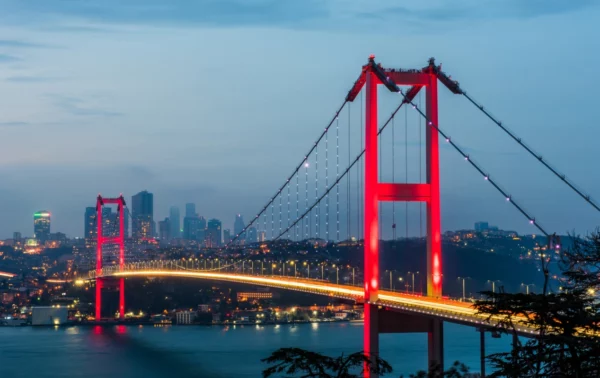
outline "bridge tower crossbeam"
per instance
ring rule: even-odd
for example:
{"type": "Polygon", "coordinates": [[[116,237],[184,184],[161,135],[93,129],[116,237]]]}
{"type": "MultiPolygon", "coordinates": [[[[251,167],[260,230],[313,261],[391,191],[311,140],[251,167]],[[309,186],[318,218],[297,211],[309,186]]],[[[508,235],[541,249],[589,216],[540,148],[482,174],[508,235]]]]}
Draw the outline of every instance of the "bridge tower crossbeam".
{"type": "MultiPolygon", "coordinates": [[[[119,270],[124,270],[125,230],[125,201],[122,195],[117,198],[104,198],[98,194],[96,208],[97,235],[96,272],[96,291],[95,314],[96,321],[101,319],[102,291],[107,282],[102,276],[103,262],[103,246],[109,244],[116,244],[119,248],[119,270]],[[116,236],[104,236],[103,231],[103,224],[102,209],[105,204],[116,204],[119,222],[119,234],[116,236]]],[[[125,312],[125,299],[124,278],[118,278],[119,292],[119,317],[123,321],[125,312]]]]}

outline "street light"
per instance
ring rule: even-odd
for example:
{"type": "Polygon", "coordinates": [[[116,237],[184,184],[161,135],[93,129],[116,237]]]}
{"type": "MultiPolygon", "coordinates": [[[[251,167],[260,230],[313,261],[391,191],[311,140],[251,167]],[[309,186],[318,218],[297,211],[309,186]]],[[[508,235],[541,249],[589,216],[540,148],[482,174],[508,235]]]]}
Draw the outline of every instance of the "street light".
{"type": "Polygon", "coordinates": [[[529,294],[529,290],[530,292],[529,288],[530,286],[534,286],[536,285],[532,283],[530,284],[526,284],[522,283],[521,286],[524,286],[526,289],[526,294],[529,294]]]}
{"type": "Polygon", "coordinates": [[[307,263],[305,260],[303,263],[304,266],[307,266],[307,278],[310,279],[310,263],[307,263]]]}
{"type": "Polygon", "coordinates": [[[400,277],[398,278],[399,282],[403,282],[404,280],[404,278],[402,277],[400,277]]]}
{"type": "MultiPolygon", "coordinates": [[[[391,269],[389,272],[389,288],[391,292],[393,289],[393,275],[391,269]]],[[[386,270],[385,272],[387,273],[388,271],[386,270]]]]}
{"type": "Polygon", "coordinates": [[[466,299],[466,282],[465,284],[466,279],[470,279],[470,277],[458,277],[458,280],[462,280],[462,292],[463,290],[462,300],[465,301],[466,299]]]}
{"type": "Polygon", "coordinates": [[[497,280],[487,280],[487,282],[492,284],[492,292],[495,293],[495,285],[496,283],[500,283],[503,281],[497,280]]]}
{"type": "Polygon", "coordinates": [[[415,292],[415,274],[419,274],[420,273],[419,271],[415,272],[410,272],[409,270],[408,274],[412,275],[412,293],[414,296],[415,292]]]}
{"type": "Polygon", "coordinates": [[[294,260],[290,261],[290,265],[293,265],[294,267],[294,277],[298,276],[297,275],[296,265],[294,261],[292,261],[294,260]]]}
{"type": "Polygon", "coordinates": [[[336,266],[335,264],[332,266],[336,268],[336,284],[340,285],[339,284],[339,266],[336,266]]]}

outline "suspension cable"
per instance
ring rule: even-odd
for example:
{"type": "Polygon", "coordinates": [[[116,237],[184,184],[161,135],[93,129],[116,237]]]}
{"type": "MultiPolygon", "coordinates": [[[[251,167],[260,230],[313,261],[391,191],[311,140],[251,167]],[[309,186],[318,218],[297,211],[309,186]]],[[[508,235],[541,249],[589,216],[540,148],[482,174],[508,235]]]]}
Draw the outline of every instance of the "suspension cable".
{"type": "Polygon", "coordinates": [[[426,125],[430,126],[440,134],[457,152],[463,156],[465,160],[471,164],[484,178],[484,179],[492,184],[496,190],[500,192],[505,198],[509,202],[524,216],[529,220],[530,224],[534,225],[538,230],[546,236],[549,236],[549,233],[545,231],[545,229],[520,205],[503,189],[495,181],[490,178],[489,174],[485,173],[482,167],[478,164],[455,143],[447,134],[431,121],[423,111],[411,100],[409,100],[405,93],[401,89],[399,93],[400,93],[404,99],[405,102],[413,106],[414,109],[425,119],[426,125]]]}
{"type": "Polygon", "coordinates": [[[348,100],[345,100],[335,113],[334,117],[330,121],[327,126],[316,141],[311,147],[300,163],[296,167],[292,173],[280,187],[276,193],[248,224],[244,227],[242,231],[229,241],[229,243],[224,247],[227,248],[241,236],[248,228],[252,226],[255,222],[268,208],[276,199],[279,194],[283,191],[285,187],[304,164],[307,160],[310,155],[320,142],[328,131],[330,127],[348,102],[348,100]]]}
{"type": "Polygon", "coordinates": [[[530,154],[540,162],[557,177],[561,180],[580,196],[582,198],[598,211],[600,211],[600,206],[593,200],[589,194],[585,194],[582,189],[576,186],[571,180],[567,179],[566,175],[561,173],[548,162],[541,155],[536,152],[519,137],[505,126],[498,120],[479,103],[477,102],[464,91],[462,91],[463,96],[465,97],[491,120],[530,154]]]}
{"type": "MultiPolygon", "coordinates": [[[[331,190],[339,184],[339,183],[350,171],[363,156],[366,150],[363,149],[348,166],[342,173],[324,193],[308,208],[306,210],[303,214],[292,223],[289,227],[293,227],[307,216],[328,194],[331,190]]],[[[378,131],[377,136],[379,136],[382,132],[394,118],[396,114],[405,103],[401,102],[398,106],[392,113],[385,123],[380,127],[378,131]]],[[[282,230],[284,231],[277,236],[272,240],[278,240],[281,236],[287,232],[287,230],[282,230]]]]}

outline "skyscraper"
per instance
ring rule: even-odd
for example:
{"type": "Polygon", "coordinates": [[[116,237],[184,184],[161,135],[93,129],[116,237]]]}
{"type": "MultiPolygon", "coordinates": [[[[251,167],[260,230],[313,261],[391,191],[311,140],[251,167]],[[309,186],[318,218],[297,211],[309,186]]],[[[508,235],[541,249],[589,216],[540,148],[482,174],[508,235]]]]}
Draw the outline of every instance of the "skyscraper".
{"type": "Polygon", "coordinates": [[[258,241],[261,242],[265,242],[266,240],[266,232],[261,230],[261,231],[258,232],[258,241]]]}
{"type": "Polygon", "coordinates": [[[223,241],[226,246],[231,240],[231,231],[230,229],[227,229],[223,230],[223,241]]]}
{"type": "Polygon", "coordinates": [[[161,240],[168,240],[170,237],[170,222],[169,218],[165,218],[163,221],[159,221],[159,236],[161,240]]]}
{"type": "Polygon", "coordinates": [[[249,227],[247,231],[247,234],[246,241],[249,245],[249,243],[254,243],[258,242],[258,236],[257,229],[254,227],[249,227]]]}
{"type": "MultiPolygon", "coordinates": [[[[199,234],[201,229],[201,220],[198,216],[184,216],[183,233],[183,239],[193,241],[199,240],[199,234]]],[[[205,221],[202,223],[205,225],[205,221]]],[[[202,236],[205,234],[202,232],[202,236]]],[[[204,231],[204,228],[201,230],[204,231]]]]}
{"type": "Polygon", "coordinates": [[[207,223],[206,219],[202,216],[198,216],[198,229],[196,237],[196,240],[200,243],[206,242],[205,241],[206,237],[207,223]]]}
{"type": "Polygon", "coordinates": [[[169,219],[170,223],[170,235],[172,239],[176,239],[181,237],[181,233],[180,214],[179,208],[173,205],[170,209],[169,219]]]}
{"type": "Polygon", "coordinates": [[[47,211],[39,211],[34,214],[34,237],[39,240],[43,242],[47,241],[49,239],[51,222],[51,214],[47,211]]]}
{"type": "Polygon", "coordinates": [[[195,204],[193,203],[186,203],[185,208],[186,209],[185,214],[186,217],[197,217],[195,204]]]}
{"type": "Polygon", "coordinates": [[[102,226],[103,236],[107,236],[112,237],[118,236],[120,231],[120,227],[118,213],[112,211],[112,208],[108,207],[102,207],[102,226]]]}
{"type": "Polygon", "coordinates": [[[132,197],[132,237],[135,239],[149,238],[153,237],[155,233],[153,215],[153,194],[146,191],[142,191],[132,197]]]}
{"type": "Polygon", "coordinates": [[[97,231],[96,218],[96,207],[86,207],[85,211],[84,222],[84,237],[87,242],[95,239],[97,231]]]}
{"type": "Polygon", "coordinates": [[[222,240],[221,221],[216,219],[210,219],[208,222],[205,239],[206,243],[208,247],[218,247],[222,245],[222,240]]]}
{"type": "Polygon", "coordinates": [[[237,239],[238,244],[244,241],[245,237],[245,234],[242,234],[243,229],[244,231],[245,225],[243,220],[243,216],[241,214],[237,214],[235,218],[234,227],[234,237],[238,235],[240,236],[237,239]]]}

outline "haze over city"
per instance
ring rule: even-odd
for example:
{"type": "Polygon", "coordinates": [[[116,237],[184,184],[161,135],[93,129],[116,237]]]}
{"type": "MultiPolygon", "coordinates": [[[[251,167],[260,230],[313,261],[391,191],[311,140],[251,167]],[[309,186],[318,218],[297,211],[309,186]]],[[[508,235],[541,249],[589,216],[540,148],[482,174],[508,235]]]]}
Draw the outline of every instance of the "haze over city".
{"type": "MultiPolygon", "coordinates": [[[[145,189],[155,192],[157,220],[167,215],[169,207],[195,201],[201,214],[231,222],[236,212],[250,218],[278,185],[324,124],[355,75],[355,69],[373,52],[383,61],[403,67],[422,66],[433,54],[445,69],[548,158],[596,195],[600,180],[593,174],[596,158],[594,99],[581,93],[600,84],[595,63],[598,52],[590,48],[590,39],[597,33],[598,6],[592,1],[465,1],[455,5],[435,2],[424,7],[414,4],[401,8],[388,1],[373,7],[366,2],[276,2],[252,1],[241,3],[136,1],[128,4],[115,1],[75,2],[1,1],[0,80],[2,150],[0,154],[0,237],[9,237],[14,230],[30,234],[33,213],[44,208],[53,212],[53,227],[72,236],[82,235],[82,213],[98,193],[130,196],[145,189]]],[[[442,124],[518,197],[552,230],[585,232],[595,227],[595,214],[508,141],[497,148],[494,141],[500,136],[487,120],[465,108],[446,91],[439,92],[442,124]],[[548,206],[545,198],[562,198],[548,206]]],[[[450,150],[442,150],[442,179],[443,229],[458,229],[481,219],[529,233],[526,223],[519,228],[517,218],[450,150]],[[473,197],[482,205],[472,208],[473,197]]]]}

